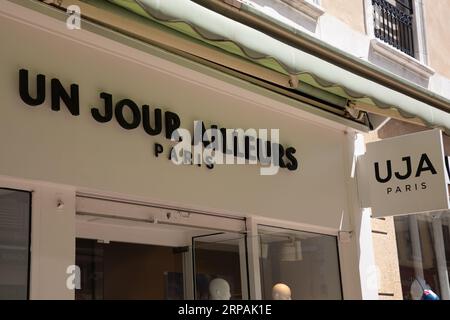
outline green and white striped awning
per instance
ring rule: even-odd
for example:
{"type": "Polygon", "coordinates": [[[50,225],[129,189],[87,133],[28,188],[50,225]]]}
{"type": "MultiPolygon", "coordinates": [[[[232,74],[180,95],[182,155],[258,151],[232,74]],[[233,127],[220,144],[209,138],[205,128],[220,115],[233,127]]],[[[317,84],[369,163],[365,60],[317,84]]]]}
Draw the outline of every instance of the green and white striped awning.
{"type": "Polygon", "coordinates": [[[371,80],[365,78],[278,40],[250,27],[208,9],[189,0],[107,0],[115,4],[203,43],[209,46],[213,46],[230,54],[238,56],[277,72],[288,76],[298,78],[300,86],[305,83],[353,102],[386,110],[392,109],[408,120],[415,118],[429,127],[440,128],[450,133],[450,114],[437,108],[371,80]]]}

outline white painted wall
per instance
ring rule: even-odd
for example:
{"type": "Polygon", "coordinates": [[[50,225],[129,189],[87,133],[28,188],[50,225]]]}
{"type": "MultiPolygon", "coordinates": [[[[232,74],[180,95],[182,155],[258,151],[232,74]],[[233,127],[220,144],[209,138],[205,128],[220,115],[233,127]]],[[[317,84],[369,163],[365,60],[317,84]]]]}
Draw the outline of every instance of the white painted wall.
{"type": "Polygon", "coordinates": [[[321,40],[337,48],[362,59],[367,59],[370,42],[370,38],[366,35],[356,31],[335,17],[326,13],[319,19],[318,33],[321,40]]]}
{"type": "Polygon", "coordinates": [[[294,10],[291,5],[281,1],[267,0],[255,0],[249,2],[258,9],[292,27],[310,33],[312,36],[317,30],[317,20],[313,19],[299,10],[294,10]]]}
{"type": "Polygon", "coordinates": [[[343,148],[346,142],[343,130],[330,129],[316,123],[270,111],[277,103],[203,76],[188,70],[182,70],[169,62],[146,55],[146,65],[134,63],[66,39],[56,37],[22,24],[2,18],[0,31],[5,49],[1,57],[0,86],[2,90],[3,105],[0,127],[1,136],[9,138],[1,140],[1,147],[9,152],[0,161],[0,173],[5,175],[72,185],[80,187],[145,197],[164,203],[168,202],[243,215],[253,214],[317,225],[334,230],[338,229],[342,213],[347,212],[346,193],[342,185],[344,174],[343,148]],[[300,169],[294,172],[283,170],[276,176],[259,176],[259,166],[222,166],[212,170],[187,166],[177,167],[166,159],[154,157],[152,143],[159,142],[169,146],[162,136],[150,137],[140,128],[130,131],[123,130],[115,121],[105,124],[97,123],[90,114],[90,106],[100,103],[98,96],[101,89],[113,93],[116,99],[130,97],[140,104],[147,104],[178,112],[183,125],[190,129],[194,120],[200,119],[228,127],[280,128],[281,144],[296,146],[300,169]],[[73,118],[66,109],[56,113],[50,109],[48,99],[43,106],[30,107],[22,102],[18,93],[18,70],[22,67],[28,68],[33,76],[39,72],[51,77],[57,77],[67,85],[73,81],[80,85],[81,116],[73,118]],[[201,84],[192,78],[200,79],[201,84]]]}
{"type": "Polygon", "coordinates": [[[75,188],[67,186],[20,179],[0,176],[0,183],[2,187],[28,191],[32,191],[32,213],[30,279],[30,299],[74,299],[74,291],[68,289],[66,284],[69,276],[66,272],[68,267],[75,264],[75,188]],[[57,202],[63,202],[63,207],[57,208],[57,202]]]}
{"type": "Polygon", "coordinates": [[[439,74],[435,74],[430,80],[430,90],[431,90],[440,94],[448,99],[450,99],[450,79],[446,78],[446,77],[439,74]]]}

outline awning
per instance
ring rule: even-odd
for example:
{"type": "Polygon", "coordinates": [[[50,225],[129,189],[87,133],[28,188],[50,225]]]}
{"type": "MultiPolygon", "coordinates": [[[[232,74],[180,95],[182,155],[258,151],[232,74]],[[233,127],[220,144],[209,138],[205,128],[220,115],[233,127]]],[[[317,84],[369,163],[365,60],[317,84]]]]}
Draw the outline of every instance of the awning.
{"type": "Polygon", "coordinates": [[[194,39],[251,61],[254,63],[288,76],[295,80],[295,85],[301,86],[307,84],[349,100],[348,107],[363,106],[385,110],[388,115],[390,110],[396,112],[406,119],[415,119],[429,127],[442,129],[450,134],[450,114],[442,110],[375,82],[365,78],[280,41],[261,32],[208,9],[189,0],[173,0],[169,1],[151,0],[107,0],[113,3],[153,21],[168,27],[194,39]]]}

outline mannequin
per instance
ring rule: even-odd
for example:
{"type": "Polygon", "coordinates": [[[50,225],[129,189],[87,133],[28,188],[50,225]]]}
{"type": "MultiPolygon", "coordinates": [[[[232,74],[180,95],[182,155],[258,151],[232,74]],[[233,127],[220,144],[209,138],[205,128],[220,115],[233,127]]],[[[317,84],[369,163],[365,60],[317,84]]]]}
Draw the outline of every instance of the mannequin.
{"type": "Polygon", "coordinates": [[[209,288],[210,300],[230,300],[231,295],[230,291],[230,287],[227,281],[223,279],[219,278],[217,278],[212,280],[209,284],[209,288]]]}
{"type": "Polygon", "coordinates": [[[277,283],[279,284],[274,285],[272,289],[272,296],[273,300],[291,300],[291,290],[287,285],[282,283],[277,283]]]}

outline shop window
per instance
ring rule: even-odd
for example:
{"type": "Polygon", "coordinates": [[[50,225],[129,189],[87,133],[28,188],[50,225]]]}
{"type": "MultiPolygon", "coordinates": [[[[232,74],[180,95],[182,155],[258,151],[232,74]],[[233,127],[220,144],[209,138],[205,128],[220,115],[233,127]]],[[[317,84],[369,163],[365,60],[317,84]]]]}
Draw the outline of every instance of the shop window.
{"type": "Polygon", "coordinates": [[[262,298],[266,300],[277,299],[308,300],[341,300],[342,296],[337,241],[336,237],[332,236],[317,234],[263,226],[258,226],[260,250],[260,269],[262,293],[262,298]]]}
{"type": "Polygon", "coordinates": [[[29,279],[30,239],[31,194],[28,192],[0,188],[0,300],[24,300],[28,298],[29,279]]]}
{"type": "Polygon", "coordinates": [[[450,213],[412,215],[396,217],[394,218],[401,282],[404,300],[416,300],[421,299],[424,290],[427,289],[434,291],[441,299],[449,299],[450,290],[449,286],[450,256],[450,232],[449,234],[450,213]]]}

